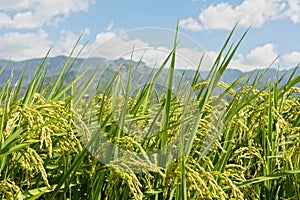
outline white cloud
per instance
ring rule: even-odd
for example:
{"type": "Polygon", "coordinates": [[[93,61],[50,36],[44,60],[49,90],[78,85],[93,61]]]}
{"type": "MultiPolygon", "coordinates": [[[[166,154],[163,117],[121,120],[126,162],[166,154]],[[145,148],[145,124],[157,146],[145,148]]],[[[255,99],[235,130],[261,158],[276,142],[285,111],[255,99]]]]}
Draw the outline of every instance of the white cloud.
{"type": "Polygon", "coordinates": [[[288,0],[288,2],[289,8],[283,13],[283,17],[287,17],[288,18],[294,23],[300,23],[300,1],[298,0],[288,0]]]}
{"type": "Polygon", "coordinates": [[[276,51],[276,47],[275,45],[271,43],[267,43],[267,44],[257,47],[251,51],[250,52],[250,53],[246,55],[245,60],[245,62],[251,65],[255,65],[256,66],[260,65],[263,67],[265,67],[273,61],[278,55],[276,51]]]}
{"type": "Polygon", "coordinates": [[[108,59],[113,59],[121,57],[125,55],[125,54],[130,55],[130,51],[131,53],[133,46],[136,49],[144,48],[148,47],[148,43],[143,41],[139,39],[129,39],[126,33],[120,35],[114,32],[101,32],[96,35],[95,42],[88,47],[93,52],[89,52],[85,51],[86,55],[91,57],[94,56],[104,57],[108,59]]]}
{"type": "Polygon", "coordinates": [[[100,32],[102,33],[98,33],[96,36],[96,43],[102,43],[117,36],[116,33],[112,32],[100,32]]]}
{"type": "Polygon", "coordinates": [[[186,68],[184,67],[196,69],[198,67],[201,57],[204,56],[201,64],[201,68],[200,69],[204,71],[207,71],[211,69],[213,62],[215,58],[214,52],[206,52],[198,50],[187,48],[179,48],[177,51],[177,61],[176,65],[182,68],[186,68]]]}
{"type": "Polygon", "coordinates": [[[6,25],[10,22],[10,17],[4,13],[2,12],[0,12],[0,27],[6,25]]]}
{"type": "MultiPolygon", "coordinates": [[[[247,55],[240,55],[242,54],[236,55],[236,56],[232,61],[229,67],[230,68],[241,69],[239,70],[246,71],[250,71],[256,69],[260,69],[268,67],[278,56],[278,54],[276,51],[276,47],[275,45],[271,43],[267,43],[262,46],[259,46],[250,51],[247,55]]],[[[278,63],[278,60],[275,62],[278,63]]]]}
{"type": "Polygon", "coordinates": [[[25,9],[31,7],[33,3],[37,2],[37,0],[21,0],[23,1],[17,0],[1,0],[0,3],[0,11],[3,10],[14,10],[25,9]]]}
{"type": "MultiPolygon", "coordinates": [[[[87,47],[87,51],[84,52],[84,57],[103,57],[107,59],[117,59],[121,57],[126,59],[130,59],[133,49],[133,59],[137,61],[143,58],[143,60],[147,65],[151,67],[160,66],[164,61],[172,50],[168,47],[164,46],[151,46],[149,42],[142,40],[138,38],[133,38],[129,37],[126,33],[118,34],[114,32],[103,32],[96,35],[95,42],[87,47]],[[88,49],[92,51],[88,53],[88,49]]],[[[198,66],[200,59],[203,54],[203,50],[187,48],[188,47],[178,47],[176,51],[176,61],[175,66],[178,68],[185,68],[194,69],[198,66]]],[[[212,65],[212,59],[210,58],[210,54],[205,54],[203,61],[203,66],[202,70],[209,70],[212,65]]]]}
{"type": "MultiPolygon", "coordinates": [[[[229,30],[233,27],[235,23],[239,22],[240,27],[241,26],[247,27],[251,26],[255,28],[259,28],[268,21],[280,18],[282,18],[284,10],[285,11],[291,10],[287,13],[291,13],[295,14],[299,10],[291,7],[287,8],[287,5],[285,1],[263,0],[245,0],[237,6],[232,6],[231,4],[227,3],[212,4],[203,10],[199,13],[198,19],[189,18],[180,20],[186,23],[182,23],[182,27],[187,29],[191,29],[195,31],[200,31],[199,26],[206,30],[211,29],[222,29],[229,30]],[[194,26],[187,26],[187,24],[191,24],[194,26]]],[[[290,17],[291,14],[284,14],[290,17]]],[[[290,2],[288,6],[293,6],[290,2]]]]}
{"type": "MultiPolygon", "coordinates": [[[[11,32],[0,36],[0,52],[1,58],[10,58],[13,60],[19,60],[36,57],[44,57],[48,49],[52,46],[50,56],[64,55],[68,55],[78,39],[78,35],[69,30],[62,30],[58,41],[54,42],[50,40],[48,35],[45,31],[40,29],[35,33],[27,33],[11,32]]],[[[109,59],[117,59],[121,57],[129,60],[134,46],[134,60],[139,60],[143,54],[143,60],[149,67],[160,66],[170,52],[170,48],[163,46],[150,47],[150,43],[137,38],[131,38],[125,33],[120,35],[114,32],[102,32],[97,35],[94,42],[86,47],[80,57],[91,57],[95,56],[102,57],[109,59]]],[[[253,49],[246,54],[236,54],[228,67],[245,71],[250,71],[256,69],[268,67],[278,56],[275,44],[267,43],[253,49]]],[[[178,47],[176,53],[176,68],[196,68],[203,53],[203,50],[184,47],[178,47]]],[[[285,53],[276,64],[280,63],[282,69],[293,67],[300,62],[300,52],[295,52],[285,53]]],[[[219,52],[214,51],[206,51],[203,62],[201,66],[201,70],[210,70],[211,67],[219,52]]],[[[75,53],[83,46],[79,44],[75,53]]],[[[88,32],[88,30],[83,30],[83,32],[88,32]]]]}
{"type": "Polygon", "coordinates": [[[202,26],[199,24],[197,20],[190,17],[190,18],[180,20],[179,23],[179,25],[185,29],[191,30],[198,31],[202,30],[202,26]]]}
{"type": "MultiPolygon", "coordinates": [[[[69,54],[74,47],[76,42],[77,41],[79,36],[73,33],[72,31],[68,30],[62,30],[60,33],[60,38],[53,46],[50,53],[50,56],[65,55],[69,55],[69,54]]],[[[82,44],[78,44],[73,55],[75,56],[82,47],[82,44]]]]}
{"type": "Polygon", "coordinates": [[[290,68],[294,67],[300,63],[300,52],[293,51],[295,52],[291,52],[283,55],[282,58],[283,61],[286,67],[287,66],[289,68],[290,68]]]}
{"type": "MultiPolygon", "coordinates": [[[[198,50],[187,48],[176,48],[175,68],[186,69],[197,69],[200,60],[203,54],[204,54],[204,58],[203,58],[201,70],[210,70],[211,67],[213,62],[209,55],[208,54],[198,50]]],[[[140,49],[136,51],[134,51],[134,55],[133,59],[137,61],[141,59],[142,55],[143,57],[143,62],[144,62],[150,67],[157,67],[161,66],[172,50],[166,47],[149,47],[149,46],[140,49]]],[[[126,59],[130,59],[130,54],[125,55],[127,56],[122,56],[126,59]]],[[[171,59],[169,59],[169,61],[166,66],[169,66],[170,64],[171,59]]]]}
{"type": "Polygon", "coordinates": [[[0,50],[0,54],[2,58],[10,58],[13,60],[19,60],[27,58],[37,57],[41,57],[45,56],[49,48],[52,44],[52,42],[48,39],[48,35],[45,31],[41,30],[36,33],[23,33],[23,34],[16,32],[7,33],[1,36],[0,37],[0,44],[1,42],[0,50]]]}
{"type": "Polygon", "coordinates": [[[88,7],[95,0],[63,0],[65,1],[58,0],[44,1],[32,0],[28,0],[20,1],[23,3],[16,3],[16,7],[13,7],[13,4],[5,0],[8,4],[5,6],[1,7],[4,1],[0,3],[1,10],[0,17],[1,21],[0,23],[0,27],[25,28],[36,28],[44,25],[55,24],[64,18],[69,16],[71,13],[81,11],[87,11],[88,7]],[[15,12],[7,12],[10,10],[17,11],[15,12]],[[13,14],[7,14],[9,13],[15,13],[13,14]]]}
{"type": "MultiPolygon", "coordinates": [[[[69,30],[63,30],[59,33],[61,37],[56,41],[52,41],[49,37],[48,33],[44,30],[40,29],[39,31],[33,32],[24,33],[18,32],[10,32],[0,35],[0,58],[3,59],[22,60],[31,58],[44,57],[49,49],[51,48],[50,54],[49,56],[65,55],[69,55],[80,35],[77,35],[69,30]]],[[[74,55],[76,55],[83,46],[84,39],[82,39],[75,49],[74,55]]]]}
{"type": "MultiPolygon", "coordinates": [[[[87,48],[94,50],[89,54],[85,54],[85,56],[90,57],[97,56],[109,59],[116,59],[122,57],[129,60],[134,46],[134,52],[133,59],[137,61],[143,56],[143,60],[147,65],[152,67],[161,65],[171,51],[171,49],[165,46],[159,46],[153,47],[149,43],[138,38],[131,38],[125,33],[120,35],[114,32],[102,32],[97,35],[95,42],[87,48]]],[[[244,71],[250,71],[256,69],[260,69],[268,67],[278,56],[276,45],[272,43],[266,43],[253,49],[246,54],[237,54],[230,63],[229,68],[238,69],[244,71]]],[[[178,47],[176,51],[176,68],[195,68],[198,66],[200,59],[203,54],[203,50],[185,47],[178,47]]],[[[201,66],[201,70],[207,71],[211,69],[213,63],[220,52],[214,51],[206,51],[204,55],[204,59],[201,66]]],[[[293,60],[286,55],[286,56],[282,66],[286,66],[287,60],[292,61],[296,61],[298,54],[291,54],[293,60]]],[[[277,65],[281,60],[277,60],[273,66],[277,65]]]]}

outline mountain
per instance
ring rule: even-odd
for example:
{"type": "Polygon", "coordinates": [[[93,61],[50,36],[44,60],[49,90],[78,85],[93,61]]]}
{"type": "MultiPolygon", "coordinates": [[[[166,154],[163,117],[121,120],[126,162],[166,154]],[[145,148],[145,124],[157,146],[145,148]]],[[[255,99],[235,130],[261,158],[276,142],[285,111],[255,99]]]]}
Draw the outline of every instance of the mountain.
{"type": "MultiPolygon", "coordinates": [[[[72,74],[78,71],[80,72],[84,70],[93,70],[96,66],[104,79],[108,80],[115,72],[120,71],[122,72],[122,76],[126,77],[129,65],[132,64],[133,68],[139,64],[139,69],[135,77],[136,84],[143,82],[142,78],[147,78],[153,69],[149,67],[143,62],[138,63],[138,62],[128,60],[121,58],[114,60],[108,60],[104,58],[94,57],[92,58],[71,58],[68,66],[72,65],[72,74]]],[[[26,68],[23,82],[23,86],[28,85],[38,66],[42,64],[42,63],[47,66],[47,77],[57,76],[69,57],[63,56],[56,56],[58,57],[42,58],[37,58],[20,61],[0,60],[0,68],[6,66],[0,75],[0,86],[2,86],[13,73],[12,82],[13,84],[17,82],[21,75],[22,71],[26,68]]],[[[264,70],[260,70],[245,72],[235,69],[226,69],[221,80],[228,84],[231,84],[240,77],[244,75],[251,76],[250,83],[254,80],[255,76],[263,73],[264,70]]],[[[274,79],[274,77],[283,77],[280,85],[284,85],[288,80],[294,69],[279,71],[275,69],[268,69],[258,86],[259,89],[264,86],[269,81],[274,79]]],[[[190,69],[185,71],[185,79],[192,79],[195,71],[190,69]]],[[[184,71],[179,69],[175,73],[178,77],[174,80],[180,80],[180,74],[184,71]]],[[[208,71],[202,71],[200,74],[200,78],[204,78],[208,75],[208,71]]],[[[162,82],[167,73],[166,68],[162,73],[161,80],[158,80],[162,82]]],[[[294,76],[300,76],[299,69],[294,76]]]]}

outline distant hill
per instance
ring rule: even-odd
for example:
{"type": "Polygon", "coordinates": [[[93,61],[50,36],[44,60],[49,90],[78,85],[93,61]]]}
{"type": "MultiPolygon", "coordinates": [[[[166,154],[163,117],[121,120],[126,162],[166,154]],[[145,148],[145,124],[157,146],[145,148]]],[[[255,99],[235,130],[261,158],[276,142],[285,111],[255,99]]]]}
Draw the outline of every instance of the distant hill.
{"type": "MultiPolygon", "coordinates": [[[[36,58],[20,61],[0,60],[0,68],[5,65],[5,69],[3,71],[0,75],[0,86],[4,84],[13,71],[13,76],[12,81],[14,84],[18,80],[21,75],[22,71],[26,68],[25,74],[23,82],[23,86],[26,86],[30,81],[38,66],[43,62],[44,58],[36,58]]],[[[120,66],[129,67],[130,61],[122,58],[115,60],[108,60],[104,58],[99,58],[94,57],[85,59],[81,58],[71,58],[69,65],[72,64],[72,69],[74,72],[86,69],[89,70],[93,69],[97,66],[100,68],[97,70],[105,71],[104,76],[110,76],[118,70],[120,66]],[[107,69],[108,63],[109,67],[107,69]]],[[[51,57],[46,59],[44,63],[47,67],[47,73],[48,77],[57,75],[64,65],[68,57],[64,56],[58,56],[56,57],[51,57]]],[[[279,71],[275,69],[269,69],[266,73],[258,87],[264,86],[267,81],[272,80],[277,76],[280,77],[286,74],[282,80],[281,85],[285,84],[292,73],[294,69],[286,70],[279,71]]],[[[226,69],[225,73],[223,74],[222,79],[225,83],[230,84],[240,77],[246,74],[253,74],[251,80],[254,80],[255,74],[260,74],[264,71],[262,70],[253,71],[245,73],[239,70],[235,69],[226,69]]],[[[138,71],[137,78],[142,77],[148,77],[146,76],[152,72],[152,68],[148,67],[145,63],[141,62],[140,65],[143,69],[138,71]]],[[[190,69],[185,71],[185,79],[191,79],[196,71],[190,69]]],[[[201,77],[205,78],[209,72],[206,71],[201,72],[201,77]]],[[[300,74],[299,69],[294,76],[299,76],[300,74]]],[[[137,62],[132,62],[133,66],[136,66],[137,62]]],[[[162,73],[166,75],[167,71],[166,70],[162,73]]],[[[183,70],[177,70],[180,74],[183,70]]],[[[104,77],[108,79],[110,77],[104,77]]]]}

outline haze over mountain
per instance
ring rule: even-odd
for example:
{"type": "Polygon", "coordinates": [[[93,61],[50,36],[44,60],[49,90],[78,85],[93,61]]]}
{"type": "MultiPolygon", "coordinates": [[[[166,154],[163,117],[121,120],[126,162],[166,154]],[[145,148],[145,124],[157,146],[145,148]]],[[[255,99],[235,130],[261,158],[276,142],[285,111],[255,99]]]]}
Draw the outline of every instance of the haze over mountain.
{"type": "MultiPolygon", "coordinates": [[[[20,77],[23,70],[26,68],[23,83],[24,88],[27,84],[28,85],[38,66],[44,63],[47,67],[47,77],[56,76],[60,71],[66,62],[66,60],[69,58],[65,56],[59,56],[55,57],[51,57],[44,60],[44,58],[37,58],[20,61],[0,60],[0,67],[5,66],[0,76],[0,85],[3,85],[6,81],[11,75],[13,72],[12,83],[16,83],[20,77]]],[[[82,58],[71,58],[69,65],[73,65],[71,69],[74,72],[80,71],[86,69],[93,69],[98,66],[98,70],[106,70],[111,71],[107,74],[114,74],[110,72],[116,71],[121,66],[129,67],[130,63],[130,60],[126,60],[122,58],[115,60],[108,60],[104,58],[96,57],[86,59],[82,58]]],[[[277,69],[271,68],[267,70],[258,87],[260,88],[268,81],[273,80],[276,76],[281,77],[285,74],[280,84],[281,85],[285,84],[288,80],[294,69],[278,71],[277,69]]],[[[222,81],[228,84],[231,84],[240,77],[246,74],[250,75],[253,74],[251,80],[253,80],[256,74],[260,74],[265,70],[260,70],[247,72],[243,72],[239,70],[230,68],[225,71],[222,77],[222,81]]],[[[148,67],[145,63],[141,62],[138,66],[143,68],[143,70],[139,70],[138,73],[145,73],[144,76],[151,72],[152,68],[148,67]]],[[[195,71],[190,69],[185,71],[185,78],[190,80],[193,76],[195,71]]],[[[205,78],[209,72],[206,71],[201,71],[201,77],[205,78]]],[[[299,70],[297,70],[294,76],[300,76],[299,70]]],[[[137,62],[133,61],[133,65],[136,66],[137,62]]],[[[177,72],[181,72],[184,70],[177,70],[177,72]]]]}

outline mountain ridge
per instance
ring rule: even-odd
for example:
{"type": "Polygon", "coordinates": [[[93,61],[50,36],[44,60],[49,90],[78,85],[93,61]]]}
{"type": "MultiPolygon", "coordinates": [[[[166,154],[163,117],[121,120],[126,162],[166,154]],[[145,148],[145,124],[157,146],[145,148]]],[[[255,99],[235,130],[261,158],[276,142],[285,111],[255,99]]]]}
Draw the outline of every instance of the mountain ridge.
{"type": "MultiPolygon", "coordinates": [[[[29,83],[37,67],[44,61],[44,63],[47,67],[47,71],[48,75],[55,75],[59,73],[61,69],[64,65],[68,58],[69,57],[62,55],[57,56],[45,58],[35,58],[18,61],[9,60],[5,59],[0,59],[0,70],[4,65],[5,67],[0,76],[0,80],[1,86],[10,77],[12,70],[14,75],[11,82],[16,82],[19,78],[23,70],[26,68],[24,79],[25,85],[29,83]]],[[[116,67],[121,65],[125,66],[129,66],[131,61],[121,58],[114,60],[108,60],[104,58],[99,57],[83,58],[77,58],[71,57],[69,64],[73,64],[72,71],[81,70],[84,63],[85,69],[92,69],[97,66],[105,66],[105,68],[101,68],[101,70],[105,69],[109,65],[116,67]]],[[[225,70],[221,80],[228,84],[232,84],[235,80],[244,75],[248,75],[253,74],[250,79],[254,80],[255,75],[258,74],[258,75],[263,73],[264,69],[246,72],[236,69],[231,69],[229,68],[225,70]]],[[[261,81],[261,85],[262,85],[269,81],[274,79],[276,76],[281,77],[285,74],[282,80],[281,85],[285,84],[295,69],[295,68],[290,69],[278,70],[273,68],[269,68],[265,73],[265,74],[261,81]]],[[[195,71],[196,70],[190,69],[185,70],[185,76],[191,79],[195,71]]],[[[139,65],[143,67],[147,67],[147,72],[153,68],[148,67],[144,62],[140,62],[139,65]]],[[[202,71],[200,70],[202,77],[206,77],[209,71],[202,71]]],[[[294,76],[300,76],[299,70],[297,70],[294,76]]],[[[133,66],[139,63],[136,61],[132,61],[133,66]]],[[[182,69],[178,69],[177,72],[182,72],[182,69]]]]}

